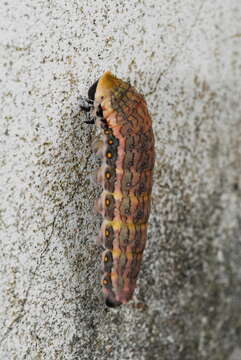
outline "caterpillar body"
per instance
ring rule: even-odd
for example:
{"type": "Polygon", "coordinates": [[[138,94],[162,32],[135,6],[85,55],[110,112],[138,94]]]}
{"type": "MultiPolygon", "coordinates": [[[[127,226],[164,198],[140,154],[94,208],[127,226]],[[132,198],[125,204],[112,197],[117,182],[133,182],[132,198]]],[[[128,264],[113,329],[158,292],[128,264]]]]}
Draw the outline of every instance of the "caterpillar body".
{"type": "Polygon", "coordinates": [[[102,161],[102,165],[97,174],[97,181],[102,185],[103,191],[96,205],[97,211],[103,215],[103,221],[100,232],[100,242],[105,249],[102,258],[103,272],[102,283],[106,306],[115,307],[128,302],[132,297],[136,284],[137,277],[139,272],[147,236],[147,224],[150,212],[150,208],[152,185],[152,178],[155,158],[154,139],[151,120],[144,97],[140,94],[130,84],[119,79],[107,71],[89,88],[87,105],[80,107],[84,110],[90,112],[91,120],[86,123],[95,123],[102,128],[102,141],[98,144],[97,149],[102,161]]]}

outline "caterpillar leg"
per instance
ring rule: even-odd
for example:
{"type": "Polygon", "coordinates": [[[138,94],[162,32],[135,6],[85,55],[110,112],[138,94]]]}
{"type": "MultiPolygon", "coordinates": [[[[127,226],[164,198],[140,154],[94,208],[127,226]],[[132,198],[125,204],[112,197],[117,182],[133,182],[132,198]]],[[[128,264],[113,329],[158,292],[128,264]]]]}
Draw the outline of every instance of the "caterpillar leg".
{"type": "Polygon", "coordinates": [[[93,151],[94,152],[95,152],[97,157],[101,156],[103,152],[104,144],[103,140],[99,139],[101,138],[97,138],[92,142],[91,147],[93,151]]]}
{"type": "Polygon", "coordinates": [[[80,106],[80,107],[82,111],[90,112],[93,107],[93,101],[87,98],[81,97],[80,106]]]}
{"type": "Polygon", "coordinates": [[[88,112],[90,112],[91,108],[92,107],[88,104],[82,104],[84,105],[80,105],[80,109],[83,111],[88,112]]]}
{"type": "Polygon", "coordinates": [[[103,247],[103,241],[101,236],[99,235],[97,235],[95,241],[96,245],[102,247],[103,247]]]}
{"type": "Polygon", "coordinates": [[[81,111],[85,112],[87,120],[84,121],[84,123],[89,124],[94,124],[95,122],[95,118],[91,113],[93,109],[93,101],[90,99],[85,98],[81,98],[80,107],[81,111]]]}
{"type": "Polygon", "coordinates": [[[96,199],[94,204],[93,211],[92,209],[94,215],[101,214],[103,210],[102,203],[101,199],[99,197],[97,200],[96,199]]]}

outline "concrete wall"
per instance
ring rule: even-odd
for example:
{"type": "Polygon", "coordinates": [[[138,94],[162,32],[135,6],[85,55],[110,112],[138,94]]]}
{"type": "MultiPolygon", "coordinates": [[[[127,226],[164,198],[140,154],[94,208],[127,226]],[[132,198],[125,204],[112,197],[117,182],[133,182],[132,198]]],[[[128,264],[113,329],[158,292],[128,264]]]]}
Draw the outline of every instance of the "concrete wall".
{"type": "Polygon", "coordinates": [[[0,215],[0,360],[38,359],[199,360],[237,360],[241,358],[240,334],[241,324],[241,111],[241,0],[136,0],[74,1],[12,0],[1,3],[1,39],[0,181],[1,194],[0,215]],[[105,309],[100,284],[100,250],[94,242],[101,222],[91,211],[98,190],[89,177],[97,165],[90,146],[95,134],[95,128],[83,124],[83,116],[79,112],[80,95],[85,95],[89,86],[107,69],[132,83],[145,94],[153,119],[157,152],[153,201],[148,240],[134,301],[116,310],[105,309]]]}

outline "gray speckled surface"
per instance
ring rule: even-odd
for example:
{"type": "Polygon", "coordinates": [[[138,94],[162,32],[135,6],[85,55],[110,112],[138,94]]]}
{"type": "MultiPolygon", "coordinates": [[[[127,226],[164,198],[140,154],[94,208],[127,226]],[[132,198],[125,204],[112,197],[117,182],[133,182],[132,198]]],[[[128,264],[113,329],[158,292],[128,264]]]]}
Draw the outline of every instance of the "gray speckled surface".
{"type": "Polygon", "coordinates": [[[47,359],[190,360],[235,360],[240,358],[241,318],[241,131],[241,0],[117,1],[66,1],[14,0],[1,3],[0,67],[1,95],[0,150],[0,289],[0,360],[47,359]],[[100,283],[100,250],[94,241],[101,220],[94,216],[91,210],[98,191],[90,179],[91,173],[97,165],[90,146],[95,134],[95,129],[82,123],[82,115],[78,116],[80,95],[85,95],[90,84],[107,69],[130,81],[145,94],[153,119],[157,151],[152,214],[150,220],[149,239],[133,303],[116,310],[109,310],[104,307],[100,283]],[[135,303],[145,304],[136,308],[135,303]]]}

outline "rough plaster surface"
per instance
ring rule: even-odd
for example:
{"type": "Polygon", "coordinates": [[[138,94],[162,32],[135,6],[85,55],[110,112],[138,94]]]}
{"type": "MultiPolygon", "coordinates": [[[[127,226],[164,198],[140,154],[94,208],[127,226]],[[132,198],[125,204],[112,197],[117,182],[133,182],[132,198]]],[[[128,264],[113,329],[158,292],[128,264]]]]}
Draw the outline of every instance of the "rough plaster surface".
{"type": "Polygon", "coordinates": [[[31,0],[1,1],[0,38],[1,63],[0,184],[0,359],[66,359],[205,360],[232,360],[241,358],[241,234],[241,11],[241,0],[162,0],[49,1],[31,0]],[[130,81],[145,94],[153,118],[157,152],[152,214],[150,219],[149,238],[134,301],[116,310],[106,309],[103,304],[100,282],[100,249],[94,244],[100,221],[91,211],[98,190],[89,178],[97,165],[90,146],[96,130],[82,123],[83,115],[79,114],[79,97],[85,94],[90,84],[107,69],[130,81]]]}

